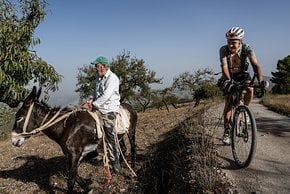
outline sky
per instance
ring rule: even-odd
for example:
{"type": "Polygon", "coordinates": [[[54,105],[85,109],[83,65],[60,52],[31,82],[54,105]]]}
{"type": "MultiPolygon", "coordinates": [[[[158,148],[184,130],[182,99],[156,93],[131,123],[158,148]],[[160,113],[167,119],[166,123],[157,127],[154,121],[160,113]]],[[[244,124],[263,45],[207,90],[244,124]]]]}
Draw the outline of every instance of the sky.
{"type": "Polygon", "coordinates": [[[163,83],[157,87],[164,88],[173,84],[173,79],[184,72],[193,72],[202,68],[209,68],[216,72],[220,72],[219,48],[226,44],[225,34],[228,29],[234,26],[239,26],[245,30],[244,42],[248,44],[254,49],[261,66],[264,75],[271,76],[271,72],[276,72],[277,60],[282,59],[290,54],[290,19],[290,0],[248,0],[238,1],[222,0],[218,1],[212,0],[78,0],[47,0],[48,4],[46,7],[47,13],[45,20],[38,27],[35,32],[34,37],[40,38],[41,43],[34,48],[39,56],[54,67],[64,78],[59,85],[60,91],[51,94],[51,100],[53,104],[61,104],[70,103],[78,97],[75,91],[76,87],[78,68],[88,64],[99,56],[104,56],[111,60],[125,51],[130,52],[131,56],[145,61],[146,68],[156,72],[156,78],[163,78],[163,83]]]}

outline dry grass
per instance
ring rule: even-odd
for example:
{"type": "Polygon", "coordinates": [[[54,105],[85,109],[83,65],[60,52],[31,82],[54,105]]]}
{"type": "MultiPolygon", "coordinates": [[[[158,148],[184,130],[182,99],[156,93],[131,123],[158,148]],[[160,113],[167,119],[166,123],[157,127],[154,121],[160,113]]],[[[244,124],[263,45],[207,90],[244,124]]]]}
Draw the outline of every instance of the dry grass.
{"type": "Polygon", "coordinates": [[[185,111],[181,110],[171,110],[166,116],[154,111],[140,115],[142,124],[147,122],[145,131],[156,126],[158,118],[164,121],[158,130],[150,136],[159,138],[151,138],[159,141],[155,143],[148,143],[149,139],[141,141],[149,145],[149,150],[151,157],[143,164],[140,183],[144,193],[225,193],[230,186],[228,182],[224,181],[220,170],[219,163],[218,153],[214,144],[214,129],[207,126],[213,126],[213,120],[207,111],[212,104],[209,103],[195,108],[187,106],[185,111]],[[162,127],[163,133],[158,135],[162,127]],[[164,128],[169,130],[165,132],[164,128]],[[173,114],[172,117],[168,115],[173,114]]]}
{"type": "Polygon", "coordinates": [[[286,95],[268,95],[263,98],[262,103],[266,106],[270,108],[270,109],[274,111],[285,115],[290,116],[290,94],[286,95]]]}

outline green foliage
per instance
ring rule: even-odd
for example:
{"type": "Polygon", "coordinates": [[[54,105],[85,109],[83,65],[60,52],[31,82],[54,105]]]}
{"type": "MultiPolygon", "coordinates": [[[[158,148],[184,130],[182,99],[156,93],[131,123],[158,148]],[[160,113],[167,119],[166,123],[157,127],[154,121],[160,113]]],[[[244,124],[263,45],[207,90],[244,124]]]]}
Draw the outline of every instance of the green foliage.
{"type": "Polygon", "coordinates": [[[11,128],[13,127],[14,118],[15,116],[16,110],[14,109],[9,108],[9,107],[2,103],[0,103],[0,141],[8,138],[11,132],[11,128]]]}
{"type": "Polygon", "coordinates": [[[179,100],[177,96],[174,94],[172,86],[167,88],[159,90],[156,90],[153,94],[152,107],[155,107],[159,109],[160,111],[164,105],[169,113],[169,110],[168,105],[172,105],[175,108],[177,108],[176,104],[178,104],[179,100]]]}
{"type": "MultiPolygon", "coordinates": [[[[150,84],[155,83],[160,83],[162,80],[155,77],[156,73],[146,68],[144,60],[135,58],[136,57],[131,57],[129,52],[123,52],[114,59],[112,60],[111,65],[111,70],[119,77],[120,81],[120,88],[121,102],[125,101],[129,102],[134,99],[136,99],[136,96],[141,97],[146,97],[146,96],[150,90],[150,84]]],[[[93,67],[94,66],[90,65],[79,68],[79,72],[77,78],[77,87],[76,92],[80,93],[80,98],[84,99],[92,95],[95,86],[96,72],[93,67]]]]}
{"type": "Polygon", "coordinates": [[[131,104],[133,104],[135,109],[138,111],[142,111],[145,112],[147,108],[151,105],[153,100],[155,96],[155,92],[149,88],[141,92],[136,92],[131,98],[131,104]]]}
{"type": "Polygon", "coordinates": [[[31,50],[36,45],[40,43],[39,39],[33,37],[33,33],[41,21],[44,20],[45,14],[45,1],[37,0],[30,0],[24,1],[20,0],[16,1],[0,0],[0,77],[0,101],[14,107],[26,96],[28,91],[25,87],[28,84],[32,82],[37,83],[41,86],[46,88],[47,92],[49,90],[55,91],[57,88],[57,83],[61,80],[61,76],[57,73],[53,67],[42,60],[37,56],[35,51],[31,50]]]}
{"type": "Polygon", "coordinates": [[[289,55],[283,59],[278,61],[277,66],[277,70],[276,72],[272,72],[273,78],[272,76],[271,81],[275,84],[273,88],[272,87],[272,92],[275,94],[290,94],[290,55],[289,55]]]}
{"type": "Polygon", "coordinates": [[[174,78],[173,85],[173,87],[182,90],[189,90],[193,92],[198,88],[201,83],[206,82],[210,83],[214,83],[215,79],[214,80],[214,75],[213,71],[208,68],[204,68],[206,69],[200,69],[194,72],[193,74],[189,72],[185,72],[181,74],[176,78],[174,78]]]}
{"type": "Polygon", "coordinates": [[[77,85],[76,83],[77,88],[75,91],[79,93],[80,97],[81,100],[86,99],[93,94],[93,90],[94,90],[97,73],[94,66],[92,65],[86,65],[78,69],[79,73],[78,71],[77,80],[78,80],[77,85]]]}
{"type": "Polygon", "coordinates": [[[196,105],[198,105],[201,99],[206,99],[213,98],[217,96],[221,96],[223,94],[218,86],[218,85],[206,82],[202,83],[201,83],[199,87],[195,92],[195,95],[196,105]]]}
{"type": "Polygon", "coordinates": [[[201,99],[205,99],[218,95],[222,94],[221,93],[216,83],[214,76],[214,72],[211,70],[207,68],[204,69],[200,69],[194,72],[193,74],[189,72],[185,72],[181,74],[176,78],[174,79],[173,84],[173,88],[183,91],[187,91],[191,93],[196,102],[197,105],[201,99]]]}
{"type": "Polygon", "coordinates": [[[223,75],[221,76],[220,77],[217,82],[217,85],[220,90],[223,91],[222,87],[223,89],[223,85],[226,80],[226,79],[223,75]]]}
{"type": "Polygon", "coordinates": [[[131,57],[129,52],[122,51],[124,52],[119,55],[113,60],[111,70],[117,74],[120,80],[120,86],[121,102],[126,101],[130,102],[131,98],[137,93],[138,93],[142,96],[143,95],[147,95],[147,94],[150,89],[150,84],[157,83],[161,83],[162,78],[156,78],[156,72],[150,70],[145,67],[145,61],[142,59],[138,59],[135,57],[131,57]]]}
{"type": "Polygon", "coordinates": [[[141,111],[145,112],[149,107],[154,108],[156,108],[160,110],[165,106],[168,111],[169,111],[168,105],[172,105],[175,108],[177,108],[176,105],[179,101],[179,100],[173,92],[172,88],[168,88],[162,89],[153,90],[149,88],[146,92],[139,93],[135,93],[135,95],[133,97],[133,102],[135,103],[134,107],[141,111]]]}

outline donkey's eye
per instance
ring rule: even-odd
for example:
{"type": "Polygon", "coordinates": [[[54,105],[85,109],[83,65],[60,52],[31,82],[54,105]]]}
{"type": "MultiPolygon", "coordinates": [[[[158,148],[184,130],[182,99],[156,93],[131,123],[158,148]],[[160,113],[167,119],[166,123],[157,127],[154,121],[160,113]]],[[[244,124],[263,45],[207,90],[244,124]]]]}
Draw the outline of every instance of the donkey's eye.
{"type": "Polygon", "coordinates": [[[23,117],[19,117],[21,118],[18,118],[16,122],[18,123],[22,121],[23,119],[23,117]]]}

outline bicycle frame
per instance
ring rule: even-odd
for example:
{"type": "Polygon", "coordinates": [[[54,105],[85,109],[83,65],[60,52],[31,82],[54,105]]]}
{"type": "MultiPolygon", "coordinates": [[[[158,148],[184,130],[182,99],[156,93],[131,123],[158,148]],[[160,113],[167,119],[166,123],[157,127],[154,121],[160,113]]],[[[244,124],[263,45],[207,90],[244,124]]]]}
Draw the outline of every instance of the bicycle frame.
{"type": "Polygon", "coordinates": [[[241,168],[247,167],[251,162],[254,156],[256,148],[256,124],[254,116],[248,106],[244,105],[243,100],[245,92],[244,91],[249,87],[257,87],[253,86],[254,80],[256,76],[254,75],[250,83],[246,83],[246,79],[240,82],[237,82],[232,79],[231,82],[230,91],[231,99],[230,97],[231,115],[230,121],[231,127],[231,131],[232,149],[234,160],[237,166],[241,168]]]}

